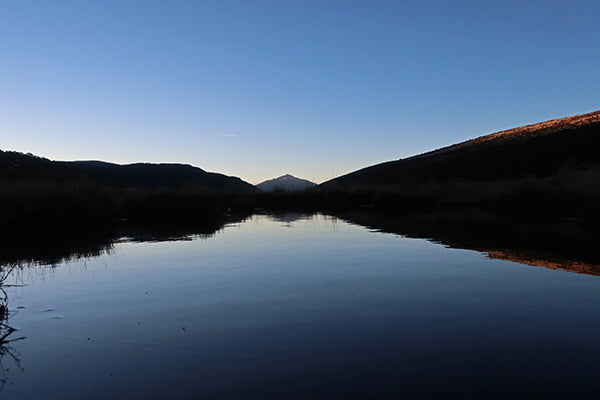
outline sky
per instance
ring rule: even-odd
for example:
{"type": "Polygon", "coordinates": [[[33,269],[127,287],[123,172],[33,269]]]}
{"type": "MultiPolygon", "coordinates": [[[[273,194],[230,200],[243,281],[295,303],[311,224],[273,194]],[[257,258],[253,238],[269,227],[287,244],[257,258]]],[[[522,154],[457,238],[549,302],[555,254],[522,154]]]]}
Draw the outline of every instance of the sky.
{"type": "Polygon", "coordinates": [[[171,162],[190,164],[208,171],[236,176],[255,184],[287,173],[319,183],[373,164],[410,156],[501,130],[600,109],[600,2],[596,0],[494,1],[312,1],[308,0],[128,1],[0,0],[0,149],[30,153],[56,160],[101,160],[118,163],[171,162]]]}

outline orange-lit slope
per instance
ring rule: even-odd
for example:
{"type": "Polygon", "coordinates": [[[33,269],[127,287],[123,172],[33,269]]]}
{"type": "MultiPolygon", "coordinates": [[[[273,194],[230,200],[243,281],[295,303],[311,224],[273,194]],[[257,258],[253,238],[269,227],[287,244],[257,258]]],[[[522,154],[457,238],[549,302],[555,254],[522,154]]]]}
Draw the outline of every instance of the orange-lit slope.
{"type": "Polygon", "coordinates": [[[548,121],[494,133],[405,159],[387,162],[362,169],[319,185],[321,189],[359,188],[390,185],[404,185],[430,181],[446,182],[459,181],[486,181],[521,178],[527,176],[550,176],[565,166],[569,168],[579,168],[600,167],[600,111],[548,121]]]}
{"type": "Polygon", "coordinates": [[[558,132],[565,133],[571,130],[591,125],[591,124],[600,123],[600,110],[593,112],[574,116],[556,119],[515,128],[486,135],[460,143],[429,152],[414,156],[406,160],[429,157],[455,150],[463,149],[472,146],[499,141],[512,141],[516,140],[521,141],[558,132]]]}

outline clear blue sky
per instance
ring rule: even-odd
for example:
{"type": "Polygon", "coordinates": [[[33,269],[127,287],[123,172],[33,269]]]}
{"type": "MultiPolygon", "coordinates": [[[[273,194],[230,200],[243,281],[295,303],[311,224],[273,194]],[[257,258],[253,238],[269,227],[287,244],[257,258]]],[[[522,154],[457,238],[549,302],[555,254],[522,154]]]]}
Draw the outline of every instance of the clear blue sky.
{"type": "Polygon", "coordinates": [[[150,1],[32,1],[3,1],[0,16],[0,149],[27,152],[59,160],[94,159],[123,163],[140,161],[186,163],[256,183],[287,173],[318,182],[373,164],[401,158],[500,130],[549,119],[593,111],[600,107],[600,1],[366,1],[150,1]]]}

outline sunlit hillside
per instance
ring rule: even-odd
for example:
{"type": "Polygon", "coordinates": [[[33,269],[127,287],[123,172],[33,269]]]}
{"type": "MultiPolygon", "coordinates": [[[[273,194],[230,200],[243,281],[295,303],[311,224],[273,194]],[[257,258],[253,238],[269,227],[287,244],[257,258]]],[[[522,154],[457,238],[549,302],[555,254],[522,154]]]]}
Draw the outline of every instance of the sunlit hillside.
{"type": "Polygon", "coordinates": [[[600,141],[600,110],[591,113],[553,120],[525,126],[491,134],[450,146],[408,158],[387,162],[362,169],[337,178],[319,185],[322,189],[369,187],[380,185],[400,185],[431,181],[443,183],[450,181],[491,181],[497,179],[520,178],[530,176],[542,177],[557,173],[560,169],[597,168],[600,164],[598,152],[600,141]]]}

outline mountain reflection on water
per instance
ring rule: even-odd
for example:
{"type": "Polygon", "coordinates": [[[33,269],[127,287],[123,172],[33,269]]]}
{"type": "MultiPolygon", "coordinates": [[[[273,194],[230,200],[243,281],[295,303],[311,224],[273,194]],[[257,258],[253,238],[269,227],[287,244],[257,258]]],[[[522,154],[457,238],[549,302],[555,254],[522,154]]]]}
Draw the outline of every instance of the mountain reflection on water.
{"type": "Polygon", "coordinates": [[[55,265],[80,259],[87,259],[100,256],[111,252],[117,242],[152,242],[190,240],[200,237],[209,237],[215,234],[228,224],[242,222],[248,215],[234,216],[229,215],[219,219],[207,221],[203,224],[174,222],[170,224],[155,224],[135,225],[124,222],[109,229],[72,232],[59,231],[51,237],[47,236],[36,236],[34,231],[31,236],[15,238],[0,241],[0,267],[15,266],[23,267],[30,265],[55,265]]]}
{"type": "Polygon", "coordinates": [[[412,238],[419,238],[438,243],[450,248],[472,250],[484,253],[490,258],[515,262],[526,265],[592,275],[600,275],[600,254],[597,250],[597,230],[584,225],[579,221],[566,220],[562,221],[518,220],[488,214],[474,213],[469,214],[435,213],[414,214],[401,216],[383,215],[365,212],[353,212],[338,216],[348,222],[360,225],[379,232],[390,233],[412,238]]]}
{"type": "MultiPolygon", "coordinates": [[[[600,275],[600,255],[596,250],[595,238],[597,233],[575,221],[523,221],[486,214],[427,213],[404,215],[385,215],[364,211],[336,214],[334,217],[375,231],[428,240],[452,248],[472,250],[484,253],[490,258],[510,261],[528,265],[591,275],[600,275]]],[[[195,238],[213,236],[227,225],[244,221],[249,215],[229,216],[200,225],[187,225],[183,224],[132,226],[123,224],[112,230],[58,235],[52,237],[30,238],[26,240],[4,241],[0,243],[0,267],[39,265],[53,265],[78,259],[92,258],[111,252],[116,242],[149,242],[191,240],[195,238]]],[[[273,213],[265,215],[287,227],[291,227],[294,222],[310,218],[312,214],[294,213],[273,213]]]]}
{"type": "Polygon", "coordinates": [[[243,221],[248,215],[233,216],[227,215],[220,219],[208,221],[202,224],[177,222],[157,225],[151,223],[143,226],[129,224],[124,221],[119,225],[102,230],[95,230],[72,232],[57,229],[56,234],[51,237],[45,234],[39,234],[34,228],[28,237],[13,237],[4,235],[0,241],[0,393],[10,381],[10,373],[16,370],[24,370],[21,366],[20,354],[12,343],[25,339],[9,321],[19,310],[10,307],[8,294],[5,289],[21,285],[23,271],[29,267],[42,266],[51,268],[60,264],[99,257],[112,252],[118,242],[153,242],[191,240],[198,238],[213,236],[227,225],[243,221]]]}
{"type": "Polygon", "coordinates": [[[496,258],[597,276],[600,269],[593,242],[596,235],[578,223],[516,221],[484,215],[429,214],[398,216],[358,212],[330,216],[303,214],[228,216],[204,226],[133,226],[126,223],[107,231],[63,233],[41,240],[3,242],[0,248],[3,335],[0,345],[0,392],[10,398],[312,398],[358,398],[419,398],[442,398],[448,389],[469,398],[526,398],[531,394],[582,394],[597,393],[593,366],[600,354],[596,344],[597,278],[538,270],[508,263],[493,263],[472,252],[450,251],[427,242],[394,237],[422,238],[448,247],[475,250],[496,258]],[[29,272],[52,271],[52,280],[28,281],[29,272]],[[3,291],[8,286],[22,283],[30,286],[3,291]]]}

